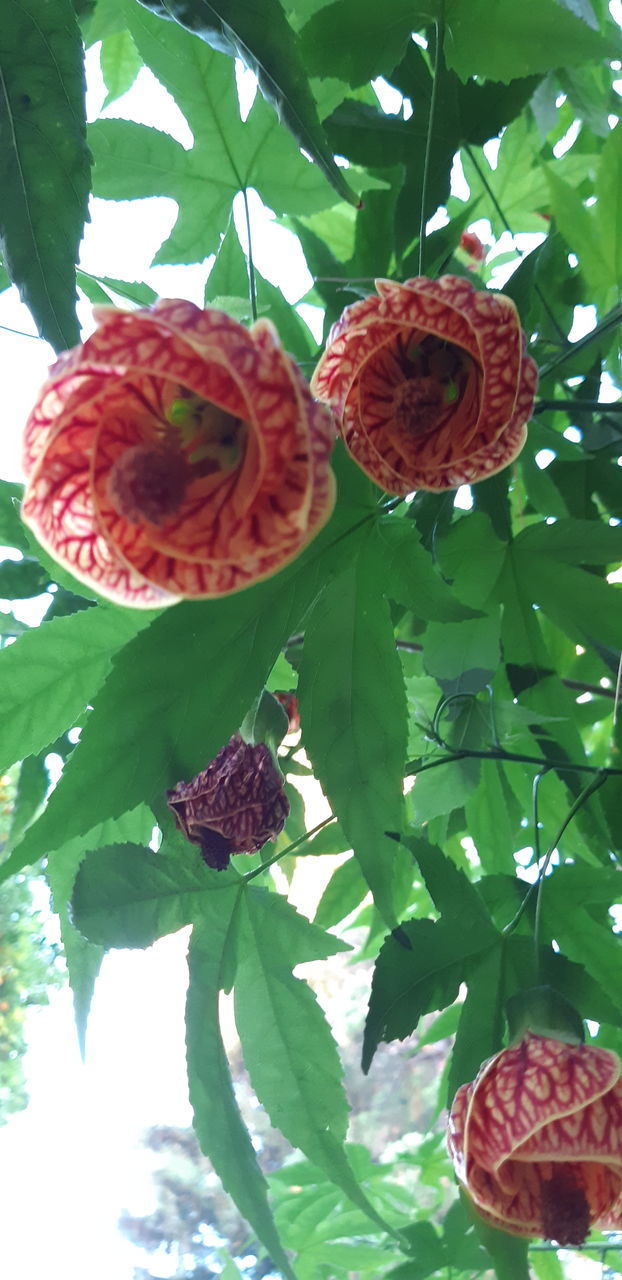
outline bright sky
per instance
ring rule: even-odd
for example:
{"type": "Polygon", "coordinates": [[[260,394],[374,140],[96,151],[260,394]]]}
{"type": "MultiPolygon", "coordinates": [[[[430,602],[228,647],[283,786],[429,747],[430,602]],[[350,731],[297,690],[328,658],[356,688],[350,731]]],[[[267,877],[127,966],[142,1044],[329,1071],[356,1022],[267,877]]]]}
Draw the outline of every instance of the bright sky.
{"type": "MultiPolygon", "coordinates": [[[[144,1210],[148,1188],[139,1180],[146,1163],[135,1156],[139,1135],[149,1123],[189,1124],[184,1057],[185,936],[177,935],[143,952],[115,952],[107,956],[97,986],[88,1032],[86,1066],[79,1059],[69,990],[52,993],[51,1009],[32,1010],[28,1024],[30,1048],[28,1060],[31,1106],[0,1131],[1,1274],[22,1280],[130,1280],[137,1256],[118,1234],[116,1224],[121,1209],[144,1210]]],[[[130,204],[94,200],[82,250],[82,269],[119,278],[146,279],[160,295],[183,296],[201,304],[207,267],[148,267],[160,243],[169,233],[177,211],[171,200],[155,199],[130,204]]],[[[3,439],[0,473],[5,479],[21,479],[20,433],[38,387],[44,379],[54,352],[40,340],[7,331],[11,329],[34,335],[33,321],[12,290],[0,295],[0,342],[3,374],[3,439]]],[[[258,267],[295,302],[310,288],[311,280],[295,237],[274,225],[258,200],[252,200],[253,248],[258,267]]],[[[170,97],[145,70],[134,90],[109,108],[106,115],[124,115],[169,129],[185,145],[191,144],[186,123],[170,97]]],[[[88,57],[90,116],[95,118],[104,96],[96,49],[88,57]]],[[[81,302],[80,317],[87,331],[91,325],[89,305],[81,302]]],[[[485,240],[487,225],[474,224],[485,240]]]]}

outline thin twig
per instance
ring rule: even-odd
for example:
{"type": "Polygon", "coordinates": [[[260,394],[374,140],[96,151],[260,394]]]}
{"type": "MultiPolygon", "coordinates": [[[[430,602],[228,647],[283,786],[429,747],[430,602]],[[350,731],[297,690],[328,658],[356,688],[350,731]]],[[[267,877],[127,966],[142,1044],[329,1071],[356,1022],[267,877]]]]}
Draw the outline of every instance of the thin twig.
{"type": "Polygon", "coordinates": [[[286,848],[281,851],[276,853],[259,866],[242,877],[245,882],[249,882],[261,874],[272,865],[276,863],[289,854],[316,834],[326,826],[335,820],[335,814],[330,815],[290,844],[286,848]]]}
{"type": "Polygon", "coordinates": [[[404,776],[411,776],[458,760],[470,758],[486,760],[496,760],[507,763],[513,762],[534,765],[541,769],[545,768],[562,772],[580,772],[594,774],[601,774],[605,777],[612,776],[622,776],[622,769],[610,766],[598,766],[572,762],[551,760],[526,754],[510,752],[500,749],[478,750],[465,748],[430,761],[415,760],[407,762],[404,776]]]}
{"type": "Polygon", "coordinates": [[[541,399],[534,405],[533,416],[545,411],[556,410],[583,413],[622,413],[622,403],[606,402],[601,402],[597,400],[561,399],[541,399]]]}
{"type": "Polygon", "coordinates": [[[434,126],[444,33],[444,0],[439,0],[439,10],[438,17],[435,23],[435,49],[432,86],[430,100],[422,180],[419,240],[419,275],[423,275],[424,256],[426,236],[426,210],[433,131],[434,126]]]}

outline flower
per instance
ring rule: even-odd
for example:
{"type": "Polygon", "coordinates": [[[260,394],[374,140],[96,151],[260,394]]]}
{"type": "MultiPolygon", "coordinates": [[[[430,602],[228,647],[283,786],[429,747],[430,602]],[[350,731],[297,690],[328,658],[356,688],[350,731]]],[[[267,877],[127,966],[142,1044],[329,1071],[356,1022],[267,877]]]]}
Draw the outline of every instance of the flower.
{"type": "Polygon", "coordinates": [[[334,480],[327,461],[336,435],[331,413],[313,400],[300,371],[282,349],[272,323],[261,319],[248,330],[217,309],[202,310],[183,300],[165,300],[133,312],[96,308],[97,330],[84,344],[61,356],[52,368],[25,430],[25,469],[27,480],[22,516],[51,555],[80,580],[117,603],[147,607],[169,604],[181,597],[196,598],[228,595],[274,573],[299,554],[326,521],[334,504],[334,480]]]}
{"type": "Polygon", "coordinates": [[[487,254],[487,249],[475,232],[467,230],[462,232],[460,239],[460,248],[474,260],[474,264],[483,262],[487,254]]]}
{"type": "Polygon", "coordinates": [[[527,1032],[521,1040],[483,1064],[475,1081],[459,1088],[450,1113],[448,1142],[456,1173],[481,1216],[495,1226],[513,1234],[553,1239],[560,1245],[583,1243],[591,1227],[622,1226],[622,1095],[621,1064],[616,1054],[602,1048],[568,1043],[527,1032]]]}
{"type": "Polygon", "coordinates": [[[175,788],[167,792],[167,802],[173,813],[178,827],[188,840],[199,845],[203,859],[211,867],[221,871],[228,866],[231,854],[256,852],[282,830],[291,808],[283,789],[282,779],[266,744],[248,745],[237,733],[218,753],[214,760],[189,783],[179,782],[175,788]]]}
{"type": "Polygon", "coordinates": [[[434,281],[419,276],[402,284],[385,280],[376,281],[377,294],[349,306],[335,324],[310,384],[314,395],[333,406],[345,444],[361,468],[386,491],[402,496],[419,488],[438,492],[484,479],[508,465],[523,447],[537,383],[537,366],[525,353],[525,343],[514,302],[500,294],[476,290],[470,281],[453,275],[434,281]]]}
{"type": "Polygon", "coordinates": [[[288,717],[288,728],[287,732],[290,734],[297,732],[300,728],[300,718],[297,695],[293,692],[289,691],[275,691],[274,696],[284,709],[288,717]]]}

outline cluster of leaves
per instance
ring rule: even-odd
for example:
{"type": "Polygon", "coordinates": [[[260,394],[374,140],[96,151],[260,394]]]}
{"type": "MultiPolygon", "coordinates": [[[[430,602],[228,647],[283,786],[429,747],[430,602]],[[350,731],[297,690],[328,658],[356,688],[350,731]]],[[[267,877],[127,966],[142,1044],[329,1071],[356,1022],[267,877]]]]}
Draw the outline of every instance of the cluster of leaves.
{"type": "MultiPolygon", "coordinates": [[[[614,84],[620,39],[604,0],[441,1],[297,0],[287,3],[101,0],[94,6],[51,0],[43,15],[35,0],[9,0],[0,55],[12,127],[1,126],[3,284],[16,281],[42,333],[59,350],[78,340],[75,283],[91,300],[151,301],[147,285],[74,273],[89,188],[108,201],[170,195],[180,211],[155,263],[191,264],[215,255],[205,297],[246,317],[247,262],[231,219],[233,197],[253,186],[279,222],[297,234],[315,283],[305,300],[323,308],[326,327],[380,275],[467,274],[483,287],[510,261],[508,285],[540,369],[540,397],[526,448],[513,468],[475,487],[469,496],[416,494],[410,502],[388,504],[338,447],[338,502],[330,524],[298,560],[269,581],[220,601],[183,603],[161,614],[133,613],[93,599],[55,568],[18,522],[19,485],[0,487],[0,541],[24,557],[0,565],[1,594],[15,600],[46,591],[51,603],[39,629],[3,618],[11,643],[0,651],[0,769],[20,760],[25,805],[0,872],[4,880],[44,856],[62,933],[81,1037],[104,948],[146,946],[166,933],[192,924],[187,1022],[189,1080],[197,1134],[215,1169],[281,1274],[290,1279],[371,1272],[415,1280],[444,1269],[526,1274],[526,1245],[480,1227],[482,1244],[469,1244],[456,1207],[437,1229],[394,1193],[380,1166],[366,1172],[346,1145],[347,1107],[336,1044],[313,992],[294,966],[347,949],[346,926],[359,954],[377,956],[364,1041],[364,1070],[381,1042],[411,1036],[422,1015],[442,1010],[442,1033],[456,1038],[447,1070],[447,1097],[503,1044],[505,1001],[519,990],[545,980],[575,1004],[601,1044],[622,1045],[622,953],[615,919],[622,840],[622,762],[611,719],[622,635],[619,565],[622,556],[621,423],[611,390],[619,385],[622,139],[614,84]],[[200,771],[239,726],[262,687],[297,690],[304,748],[337,820],[291,852],[292,859],[351,852],[332,874],[312,924],[289,904],[258,857],[218,874],[173,830],[164,790],[200,771]],[[235,1099],[218,1020],[219,992],[232,990],[246,1065],[257,1096],[283,1135],[311,1162],[267,1187],[235,1099]],[[83,45],[97,41],[110,103],[148,67],[173,96],[194,134],[188,151],[159,128],[106,117],[84,125],[83,45]],[[233,54],[257,73],[260,92],[244,124],[237,107],[233,54]],[[459,238],[479,218],[489,220],[491,249],[477,276],[459,238]],[[317,1178],[345,1215],[342,1242],[321,1235],[317,1178]],[[42,811],[41,763],[53,743],[67,763],[42,811]],[[399,112],[386,114],[370,81],[381,75],[401,95],[399,112]],[[569,338],[576,305],[595,307],[593,328],[577,342],[569,338]],[[557,850],[538,895],[529,890],[541,845],[557,850]],[[295,1230],[303,1200],[293,1185],[306,1187],[318,1237],[295,1230]],[[454,157],[461,159],[470,197],[450,194],[454,157]],[[539,233],[537,247],[519,252],[508,230],[539,233]],[[422,237],[421,227],[441,207],[438,229],[422,237]],[[595,769],[604,786],[584,794],[595,769]]],[[[278,290],[255,273],[258,310],[274,319],[289,350],[310,371],[316,352],[311,332],[278,290]]],[[[304,834],[300,801],[268,861],[304,834]]],[[[289,750],[282,759],[290,785],[305,767],[289,750]]]]}

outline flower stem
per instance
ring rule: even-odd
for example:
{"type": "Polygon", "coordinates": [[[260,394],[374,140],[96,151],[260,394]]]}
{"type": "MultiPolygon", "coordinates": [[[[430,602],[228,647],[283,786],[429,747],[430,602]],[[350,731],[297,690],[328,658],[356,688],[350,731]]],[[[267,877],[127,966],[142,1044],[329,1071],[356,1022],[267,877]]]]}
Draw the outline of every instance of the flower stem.
{"type": "Polygon", "coordinates": [[[610,771],[603,768],[597,768],[595,777],[590,779],[570,808],[553,841],[549,847],[540,868],[537,879],[528,889],[514,917],[502,930],[504,936],[514,931],[534,893],[537,893],[536,910],[534,925],[534,938],[536,973],[539,971],[539,954],[541,923],[542,884],[551,859],[563,835],[573,818],[593,793],[604,784],[610,771]]]}
{"type": "MultiPolygon", "coordinates": [[[[574,802],[546,854],[539,872],[535,888],[537,893],[534,926],[534,945],[536,974],[539,974],[539,963],[542,903],[542,888],[545,876],[551,859],[560,840],[571,821],[591,795],[599,789],[607,779],[602,770],[589,781],[574,802]]],[[[521,905],[523,910],[530,895],[527,894],[521,905]]]]}
{"type": "Polygon", "coordinates": [[[335,814],[330,814],[329,816],[287,846],[281,851],[276,853],[259,866],[242,877],[245,882],[249,882],[286,856],[291,853],[326,826],[335,820],[335,814]]]}
{"type": "Polygon", "coordinates": [[[249,296],[253,322],[257,321],[257,304],[256,281],[252,245],[250,214],[246,186],[242,188],[248,244],[248,262],[249,296]]]}
{"type": "Polygon", "coordinates": [[[434,126],[444,33],[444,0],[439,0],[439,12],[435,24],[435,50],[432,87],[431,91],[424,161],[422,181],[419,241],[419,263],[418,267],[419,275],[423,275],[427,217],[426,212],[433,130],[434,126]]]}

